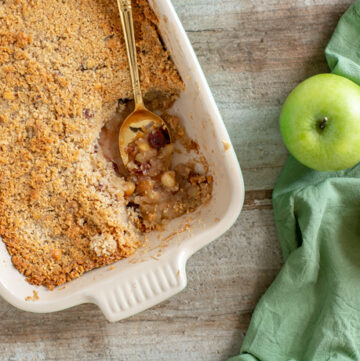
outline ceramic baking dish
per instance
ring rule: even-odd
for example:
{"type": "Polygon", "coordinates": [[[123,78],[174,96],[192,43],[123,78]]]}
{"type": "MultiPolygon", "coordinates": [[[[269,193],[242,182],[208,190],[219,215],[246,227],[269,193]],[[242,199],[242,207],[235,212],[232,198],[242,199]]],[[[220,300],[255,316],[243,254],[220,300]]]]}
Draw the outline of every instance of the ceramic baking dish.
{"type": "Polygon", "coordinates": [[[4,244],[0,241],[0,295],[11,304],[25,311],[38,312],[53,312],[83,303],[96,303],[109,321],[116,321],[125,318],[150,307],[176,294],[187,285],[185,265],[191,255],[220,236],[234,223],[242,208],[244,197],[244,185],[239,165],[227,132],[196,57],[184,30],[175,12],[170,0],[150,0],[150,4],[159,18],[161,34],[186,85],[186,89],[171,111],[180,116],[190,136],[197,141],[209,164],[211,173],[214,177],[213,196],[211,202],[193,214],[175,220],[169,224],[165,232],[151,234],[146,246],[140,249],[130,258],[106,267],[91,271],[63,286],[50,291],[45,288],[31,286],[13,266],[4,244]],[[32,298],[34,289],[38,295],[38,299],[32,298]]]}

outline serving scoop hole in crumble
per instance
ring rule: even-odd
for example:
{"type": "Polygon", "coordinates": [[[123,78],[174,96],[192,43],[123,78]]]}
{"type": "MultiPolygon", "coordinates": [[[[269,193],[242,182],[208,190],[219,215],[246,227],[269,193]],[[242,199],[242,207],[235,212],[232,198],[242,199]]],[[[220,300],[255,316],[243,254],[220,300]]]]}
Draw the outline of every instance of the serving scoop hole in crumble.
{"type": "Polygon", "coordinates": [[[152,124],[150,126],[131,129],[136,134],[134,140],[128,144],[126,151],[128,158],[127,171],[124,166],[119,152],[117,139],[121,125],[133,104],[129,104],[119,111],[119,116],[107,123],[102,130],[99,143],[105,158],[112,162],[114,170],[118,175],[126,179],[124,190],[129,216],[141,232],[149,232],[153,230],[163,230],[165,224],[170,220],[178,217],[186,213],[192,213],[202,204],[206,203],[211,197],[213,179],[211,175],[208,175],[207,164],[203,164],[204,171],[201,173],[196,170],[196,163],[191,161],[173,166],[171,162],[174,152],[181,152],[179,145],[188,153],[194,152],[199,154],[199,145],[189,138],[185,131],[184,127],[180,125],[177,117],[164,112],[162,116],[170,130],[171,137],[166,130],[152,124]],[[176,142],[171,143],[170,138],[176,142]]]}

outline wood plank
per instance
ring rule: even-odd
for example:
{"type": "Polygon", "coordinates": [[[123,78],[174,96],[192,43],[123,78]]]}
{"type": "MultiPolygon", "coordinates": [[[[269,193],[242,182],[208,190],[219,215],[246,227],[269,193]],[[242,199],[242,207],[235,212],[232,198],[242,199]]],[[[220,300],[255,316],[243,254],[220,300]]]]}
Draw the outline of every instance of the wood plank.
{"type": "Polygon", "coordinates": [[[203,0],[198,2],[188,1],[175,2],[179,14],[201,63],[225,122],[228,128],[243,170],[247,190],[269,189],[273,187],[287,156],[286,150],[282,143],[278,128],[278,118],[282,104],[291,90],[301,81],[312,75],[328,71],[323,52],[338,20],[347,7],[351,4],[351,0],[331,1],[290,1],[286,0],[258,1],[209,1],[203,0]]]}
{"type": "Polygon", "coordinates": [[[256,190],[252,191],[247,191],[246,194],[245,199],[243,211],[244,209],[244,211],[256,209],[272,209],[272,190],[256,190]]]}
{"type": "Polygon", "coordinates": [[[172,0],[193,45],[230,133],[244,173],[247,190],[244,210],[233,228],[218,240],[193,256],[187,264],[188,286],[185,291],[158,306],[118,323],[108,323],[95,305],[83,305],[53,314],[32,314],[19,311],[0,299],[0,359],[12,361],[35,360],[92,360],[205,361],[219,361],[238,353],[256,303],[276,276],[282,264],[281,255],[271,208],[271,191],[288,155],[282,143],[277,124],[281,105],[289,92],[298,82],[313,74],[328,71],[323,51],[340,16],[352,1],[342,0],[172,0]]]}

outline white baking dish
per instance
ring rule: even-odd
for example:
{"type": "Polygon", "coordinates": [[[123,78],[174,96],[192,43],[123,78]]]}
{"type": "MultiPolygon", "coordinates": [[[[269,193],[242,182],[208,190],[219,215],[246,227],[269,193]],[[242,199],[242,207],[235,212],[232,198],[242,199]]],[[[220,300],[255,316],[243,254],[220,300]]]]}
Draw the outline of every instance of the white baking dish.
{"type": "Polygon", "coordinates": [[[150,235],[148,246],[140,249],[131,257],[109,266],[86,273],[82,277],[52,291],[43,288],[29,285],[13,266],[4,244],[0,241],[0,295],[11,304],[26,311],[37,312],[51,312],[61,310],[78,304],[92,302],[99,306],[108,320],[115,321],[125,318],[150,307],[168,298],[182,290],[186,285],[185,263],[191,255],[220,236],[234,223],[242,208],[244,197],[244,185],[239,165],[226,130],[201,69],[185,32],[175,12],[170,0],[149,0],[160,21],[160,31],[186,85],[186,89],[174,106],[173,112],[181,117],[190,136],[198,142],[210,166],[214,179],[213,197],[210,203],[191,216],[185,216],[172,222],[164,233],[150,235]],[[32,296],[35,289],[40,299],[25,301],[28,296],[32,296]],[[225,145],[231,146],[227,151],[225,145]]]}

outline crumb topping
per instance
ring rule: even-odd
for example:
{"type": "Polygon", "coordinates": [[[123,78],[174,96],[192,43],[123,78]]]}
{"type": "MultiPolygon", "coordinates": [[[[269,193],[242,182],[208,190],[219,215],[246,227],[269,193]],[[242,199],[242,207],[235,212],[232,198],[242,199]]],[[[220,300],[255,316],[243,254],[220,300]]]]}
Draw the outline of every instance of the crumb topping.
{"type": "MultiPolygon", "coordinates": [[[[127,188],[126,181],[115,174],[113,167],[98,150],[98,138],[104,124],[116,116],[117,107],[132,99],[130,77],[116,0],[69,0],[65,1],[47,0],[7,0],[0,3],[0,234],[6,244],[14,265],[33,284],[54,287],[79,276],[84,272],[131,255],[140,244],[139,233],[127,211],[124,192],[127,188]]],[[[145,0],[133,1],[134,17],[142,88],[146,99],[153,102],[156,108],[158,99],[166,103],[173,102],[183,88],[183,84],[172,61],[158,34],[156,17],[145,0]]]]}
{"type": "Polygon", "coordinates": [[[108,256],[112,255],[115,251],[117,247],[117,243],[113,236],[108,234],[98,234],[100,235],[95,235],[90,241],[90,249],[91,249],[95,252],[98,257],[108,256]]]}

